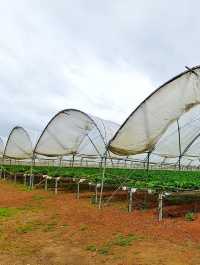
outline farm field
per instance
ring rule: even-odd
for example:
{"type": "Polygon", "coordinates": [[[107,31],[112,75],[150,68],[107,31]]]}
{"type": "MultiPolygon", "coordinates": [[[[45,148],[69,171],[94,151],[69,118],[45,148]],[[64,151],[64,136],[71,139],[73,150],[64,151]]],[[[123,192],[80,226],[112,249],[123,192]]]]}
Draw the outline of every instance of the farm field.
{"type": "Polygon", "coordinates": [[[156,213],[156,209],[139,210],[135,210],[131,213],[127,213],[126,205],[122,202],[118,201],[101,210],[97,209],[95,205],[90,203],[91,193],[86,192],[82,193],[79,200],[75,199],[75,194],[70,192],[55,195],[51,192],[47,192],[40,190],[35,190],[31,191],[22,185],[1,180],[0,185],[0,264],[5,265],[9,265],[13,264],[18,265],[25,264],[36,265],[98,265],[102,264],[109,265],[135,265],[144,264],[148,265],[152,264],[181,265],[195,265],[199,264],[200,256],[200,224],[199,222],[200,214],[196,213],[196,218],[192,221],[188,221],[183,216],[176,218],[166,218],[162,222],[158,222],[155,217],[156,213]]]}
{"type": "MultiPolygon", "coordinates": [[[[148,175],[146,170],[138,169],[127,169],[111,168],[107,168],[105,175],[105,184],[118,185],[126,185],[130,187],[139,188],[146,188],[158,190],[171,191],[183,190],[186,189],[191,190],[200,189],[200,171],[185,171],[163,170],[149,170],[148,175]]],[[[64,177],[81,178],[85,178],[88,182],[99,183],[101,182],[102,174],[102,169],[98,168],[87,168],[76,167],[72,168],[68,167],[36,166],[33,169],[33,174],[46,174],[52,177],[64,177]]],[[[14,173],[23,173],[30,172],[30,166],[14,165],[7,165],[3,167],[9,172],[14,173]]]]}

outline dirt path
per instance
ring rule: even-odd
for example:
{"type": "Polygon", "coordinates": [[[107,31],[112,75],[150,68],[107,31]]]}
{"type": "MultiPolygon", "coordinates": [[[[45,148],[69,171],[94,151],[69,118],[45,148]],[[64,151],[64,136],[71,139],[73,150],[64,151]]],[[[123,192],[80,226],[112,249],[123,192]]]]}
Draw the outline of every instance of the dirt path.
{"type": "Polygon", "coordinates": [[[49,192],[37,191],[29,191],[18,185],[16,186],[10,183],[0,182],[0,265],[76,265],[150,265],[154,264],[161,265],[200,265],[200,215],[195,221],[189,222],[183,218],[166,219],[159,224],[156,220],[155,210],[142,211],[138,210],[130,214],[126,212],[124,204],[115,204],[100,210],[90,203],[90,199],[85,196],[79,200],[75,199],[74,194],[68,193],[55,195],[49,192]]]}

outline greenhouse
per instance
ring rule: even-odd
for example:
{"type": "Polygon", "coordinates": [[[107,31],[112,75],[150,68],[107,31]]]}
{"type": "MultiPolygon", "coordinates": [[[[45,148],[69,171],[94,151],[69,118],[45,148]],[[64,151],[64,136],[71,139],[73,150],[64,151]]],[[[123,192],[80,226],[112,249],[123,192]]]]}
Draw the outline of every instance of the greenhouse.
{"type": "Polygon", "coordinates": [[[107,145],[109,141],[113,136],[116,131],[119,127],[119,125],[113,122],[104,120],[96,117],[91,116],[79,110],[73,109],[67,109],[62,111],[61,111],[52,118],[42,133],[35,147],[34,152],[36,154],[52,157],[59,156],[65,156],[72,155],[76,156],[95,157],[103,157],[106,151],[107,145]]]}
{"type": "Polygon", "coordinates": [[[129,212],[132,208],[132,197],[134,192],[153,193],[159,195],[160,215],[162,215],[162,198],[172,193],[199,191],[200,187],[199,169],[200,165],[200,115],[200,85],[199,81],[200,67],[198,66],[181,73],[158,88],[135,109],[121,126],[114,122],[90,115],[77,109],[66,109],[59,112],[50,120],[40,135],[33,133],[34,139],[30,137],[26,130],[18,126],[14,127],[10,133],[4,149],[2,140],[0,143],[0,151],[3,155],[1,170],[6,178],[6,174],[10,177],[14,176],[16,181],[16,175],[19,174],[18,179],[23,178],[24,183],[31,187],[44,185],[46,191],[50,186],[57,195],[58,189],[68,189],[70,185],[76,185],[77,197],[79,199],[80,188],[95,187],[95,202],[101,207],[105,201],[106,193],[105,189],[111,192],[106,201],[110,201],[120,190],[126,191],[129,197],[129,212]]]}
{"type": "Polygon", "coordinates": [[[21,160],[26,159],[32,159],[33,155],[33,152],[32,143],[29,135],[25,129],[21,127],[17,126],[11,130],[11,131],[8,137],[5,147],[3,155],[6,158],[21,160]]]}
{"type": "Polygon", "coordinates": [[[199,106],[200,100],[200,66],[197,66],[182,73],[167,82],[158,88],[137,107],[130,115],[115,134],[109,145],[109,150],[118,155],[134,155],[146,153],[146,157],[150,162],[154,162],[156,158],[158,164],[169,162],[173,164],[177,164],[179,168],[183,165],[199,166],[200,144],[200,104],[199,106]]]}

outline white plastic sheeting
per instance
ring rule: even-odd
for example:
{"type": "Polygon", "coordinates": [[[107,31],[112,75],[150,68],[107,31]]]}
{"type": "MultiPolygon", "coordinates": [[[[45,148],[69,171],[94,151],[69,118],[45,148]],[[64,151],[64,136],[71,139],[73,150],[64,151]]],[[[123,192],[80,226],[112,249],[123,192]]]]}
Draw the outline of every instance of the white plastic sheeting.
{"type": "Polygon", "coordinates": [[[27,132],[24,128],[17,126],[13,128],[9,135],[5,148],[4,153],[4,157],[15,159],[28,159],[32,158],[33,154],[33,152],[31,140],[27,132]]]}
{"type": "Polygon", "coordinates": [[[114,122],[103,120],[99,118],[91,116],[79,110],[73,109],[67,109],[60,112],[52,118],[45,128],[36,145],[34,152],[36,154],[48,156],[55,156],[76,155],[99,156],[103,156],[106,150],[106,146],[115,133],[120,126],[114,122]]]}
{"type": "Polygon", "coordinates": [[[141,103],[131,114],[117,132],[110,142],[109,149],[117,155],[133,155],[148,152],[162,157],[161,160],[172,158],[176,161],[179,157],[184,164],[194,164],[198,162],[194,162],[193,158],[191,163],[191,157],[200,157],[200,83],[200,66],[197,66],[180,74],[160,87],[141,103]]]}

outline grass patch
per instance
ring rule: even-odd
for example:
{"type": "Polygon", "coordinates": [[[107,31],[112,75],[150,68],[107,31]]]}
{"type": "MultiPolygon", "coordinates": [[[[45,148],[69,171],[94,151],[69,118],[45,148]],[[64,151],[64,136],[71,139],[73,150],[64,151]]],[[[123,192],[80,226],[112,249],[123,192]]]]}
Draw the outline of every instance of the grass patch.
{"type": "Polygon", "coordinates": [[[28,233],[33,231],[35,227],[31,224],[27,224],[23,226],[21,226],[16,228],[16,232],[20,234],[28,233]]]}
{"type": "Polygon", "coordinates": [[[55,222],[47,223],[43,223],[39,221],[35,221],[33,222],[29,222],[24,225],[17,227],[16,232],[20,234],[28,233],[36,230],[40,230],[39,229],[43,231],[44,232],[48,232],[54,230],[56,225],[58,224],[55,222]]]}
{"type": "Polygon", "coordinates": [[[135,235],[131,234],[125,236],[121,234],[119,234],[119,236],[118,234],[114,240],[113,240],[112,244],[115,245],[119,246],[123,246],[123,247],[132,245],[132,242],[136,240],[139,240],[139,237],[135,235]]]}
{"type": "Polygon", "coordinates": [[[97,251],[99,254],[103,255],[107,255],[111,254],[112,247],[117,246],[124,247],[131,246],[133,242],[133,241],[140,240],[141,238],[135,235],[131,234],[126,235],[118,234],[114,239],[108,242],[102,246],[97,249],[95,245],[90,245],[85,249],[92,251],[97,251]]]}
{"type": "Polygon", "coordinates": [[[43,232],[44,230],[44,232],[48,232],[54,230],[56,225],[58,224],[55,222],[50,223],[44,224],[43,232]]]}
{"type": "Polygon", "coordinates": [[[96,245],[88,245],[86,248],[87,252],[88,251],[94,252],[98,250],[97,249],[96,245]]]}
{"type": "Polygon", "coordinates": [[[32,199],[38,201],[40,201],[46,199],[46,197],[47,196],[43,195],[36,194],[32,196],[32,199]]]}
{"type": "Polygon", "coordinates": [[[102,255],[106,255],[110,254],[110,251],[112,246],[110,244],[106,244],[108,245],[105,245],[101,247],[98,249],[98,253],[102,255]]]}
{"type": "Polygon", "coordinates": [[[14,216],[18,211],[18,209],[16,208],[9,207],[11,208],[7,207],[1,207],[0,210],[0,218],[8,218],[14,216]]]}

